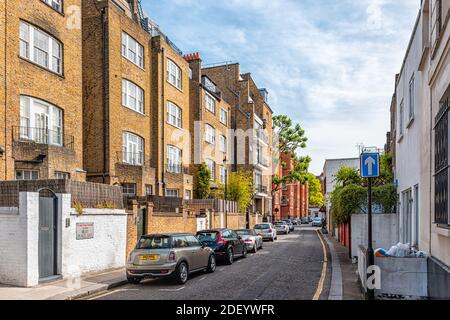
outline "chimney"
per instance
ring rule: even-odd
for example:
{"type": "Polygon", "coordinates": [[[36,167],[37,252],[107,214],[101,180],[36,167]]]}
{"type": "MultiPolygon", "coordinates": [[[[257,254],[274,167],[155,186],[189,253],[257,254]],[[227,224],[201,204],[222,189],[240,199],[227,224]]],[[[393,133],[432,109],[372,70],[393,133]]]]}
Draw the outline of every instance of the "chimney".
{"type": "Polygon", "coordinates": [[[198,82],[202,81],[201,80],[201,62],[202,62],[200,54],[198,52],[184,55],[184,59],[189,63],[189,66],[192,71],[192,80],[198,82]]]}

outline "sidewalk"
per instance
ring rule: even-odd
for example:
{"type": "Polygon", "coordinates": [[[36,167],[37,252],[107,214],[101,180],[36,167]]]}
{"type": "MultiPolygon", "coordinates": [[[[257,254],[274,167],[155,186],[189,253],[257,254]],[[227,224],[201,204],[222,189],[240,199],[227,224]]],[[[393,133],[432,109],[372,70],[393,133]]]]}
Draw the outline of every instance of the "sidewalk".
{"type": "Polygon", "coordinates": [[[329,300],[364,300],[364,296],[361,290],[358,282],[357,265],[353,265],[348,253],[348,249],[327,234],[323,235],[327,241],[332,258],[332,279],[329,300]]]}
{"type": "Polygon", "coordinates": [[[80,281],[62,280],[44,284],[31,288],[27,288],[13,287],[0,284],[0,300],[71,300],[75,299],[123,285],[127,283],[124,269],[118,269],[100,273],[90,274],[83,276],[80,281]]]}

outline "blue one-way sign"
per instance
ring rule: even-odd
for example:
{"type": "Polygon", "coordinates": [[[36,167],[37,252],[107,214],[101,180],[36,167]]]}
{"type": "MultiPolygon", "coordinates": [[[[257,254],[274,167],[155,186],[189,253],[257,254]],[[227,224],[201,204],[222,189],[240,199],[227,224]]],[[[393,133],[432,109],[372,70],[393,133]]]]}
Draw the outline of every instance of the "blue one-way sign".
{"type": "Polygon", "coordinates": [[[370,178],[379,177],[380,173],[380,157],[379,153],[362,153],[361,156],[360,162],[361,168],[361,176],[364,178],[370,178]]]}

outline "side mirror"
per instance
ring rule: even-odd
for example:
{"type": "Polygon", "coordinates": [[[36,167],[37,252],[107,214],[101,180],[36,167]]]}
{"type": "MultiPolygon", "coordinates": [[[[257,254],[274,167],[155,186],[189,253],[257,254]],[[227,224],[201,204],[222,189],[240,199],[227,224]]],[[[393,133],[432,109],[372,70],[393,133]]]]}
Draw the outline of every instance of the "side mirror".
{"type": "Polygon", "coordinates": [[[238,238],[240,240],[242,240],[242,236],[238,235],[237,239],[238,238]]]}

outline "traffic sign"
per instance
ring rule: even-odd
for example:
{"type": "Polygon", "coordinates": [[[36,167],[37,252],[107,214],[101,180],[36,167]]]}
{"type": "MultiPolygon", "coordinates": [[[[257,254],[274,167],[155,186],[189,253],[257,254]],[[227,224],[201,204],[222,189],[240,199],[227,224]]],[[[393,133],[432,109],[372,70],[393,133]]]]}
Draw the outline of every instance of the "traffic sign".
{"type": "Polygon", "coordinates": [[[370,178],[379,177],[380,173],[380,157],[379,153],[364,153],[362,154],[361,155],[360,163],[361,169],[361,176],[364,178],[370,178]]]}

